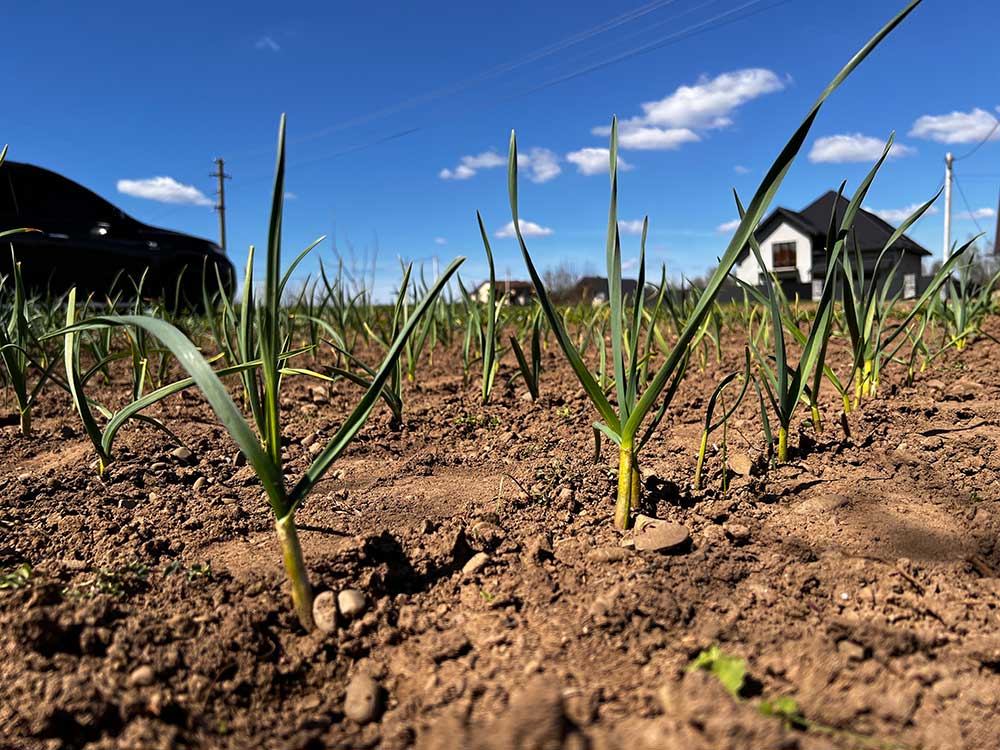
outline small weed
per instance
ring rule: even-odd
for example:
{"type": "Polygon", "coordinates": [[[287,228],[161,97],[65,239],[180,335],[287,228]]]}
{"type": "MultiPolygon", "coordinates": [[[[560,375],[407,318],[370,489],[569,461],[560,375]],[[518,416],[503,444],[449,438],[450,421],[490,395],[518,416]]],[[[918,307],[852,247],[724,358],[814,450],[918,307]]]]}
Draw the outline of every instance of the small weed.
{"type": "Polygon", "coordinates": [[[25,587],[29,584],[32,571],[30,564],[26,563],[22,563],[21,565],[0,574],[0,589],[17,589],[25,587]]]}
{"type": "Polygon", "coordinates": [[[72,598],[89,599],[99,595],[106,595],[117,599],[136,589],[138,584],[146,582],[149,572],[146,565],[136,562],[113,569],[100,569],[89,579],[63,589],[63,595],[72,598]]]}
{"type": "Polygon", "coordinates": [[[687,671],[694,671],[700,669],[705,669],[714,675],[722,685],[733,697],[738,699],[745,682],[746,672],[746,663],[741,658],[725,655],[717,645],[701,652],[689,666],[687,671]]]}
{"type": "Polygon", "coordinates": [[[487,602],[493,602],[495,599],[495,595],[488,592],[482,589],[479,593],[482,598],[487,602]]]}
{"type": "Polygon", "coordinates": [[[570,406],[567,405],[556,408],[556,412],[557,416],[566,421],[570,421],[572,418],[572,411],[570,406]]]}
{"type": "Polygon", "coordinates": [[[479,414],[464,414],[458,416],[453,419],[453,423],[458,426],[468,427],[472,429],[483,428],[489,430],[495,429],[502,424],[502,420],[498,416],[479,414]]]}
{"type": "Polygon", "coordinates": [[[213,575],[211,567],[211,563],[207,561],[203,564],[196,563],[185,569],[183,562],[178,559],[173,561],[164,569],[163,576],[168,577],[182,571],[186,573],[188,581],[192,581],[201,578],[206,578],[213,581],[213,575]]]}

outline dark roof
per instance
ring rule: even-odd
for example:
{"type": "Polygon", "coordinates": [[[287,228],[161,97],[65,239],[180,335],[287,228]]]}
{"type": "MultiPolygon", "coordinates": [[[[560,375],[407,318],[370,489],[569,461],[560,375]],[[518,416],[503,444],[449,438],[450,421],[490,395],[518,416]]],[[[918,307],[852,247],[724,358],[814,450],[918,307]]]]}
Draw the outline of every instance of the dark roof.
{"type": "MultiPolygon", "coordinates": [[[[574,287],[579,290],[588,290],[594,294],[603,293],[606,297],[609,292],[609,282],[606,277],[588,276],[580,279],[574,287]]],[[[623,278],[621,281],[621,286],[623,294],[628,294],[632,292],[636,289],[638,283],[636,279],[623,278]]]]}
{"type": "MultiPolygon", "coordinates": [[[[836,203],[836,223],[841,221],[850,201],[834,191],[828,191],[802,210],[797,212],[781,207],[775,209],[759,226],[755,233],[756,240],[763,241],[780,224],[786,222],[819,242],[820,248],[827,233],[828,226],[836,203]]],[[[897,229],[875,214],[862,208],[858,210],[852,232],[852,241],[856,240],[862,252],[880,252],[897,229]]],[[[925,256],[932,255],[929,251],[904,234],[891,246],[895,250],[925,256]]],[[[745,248],[738,259],[742,260],[749,252],[749,248],[745,248]]]]}

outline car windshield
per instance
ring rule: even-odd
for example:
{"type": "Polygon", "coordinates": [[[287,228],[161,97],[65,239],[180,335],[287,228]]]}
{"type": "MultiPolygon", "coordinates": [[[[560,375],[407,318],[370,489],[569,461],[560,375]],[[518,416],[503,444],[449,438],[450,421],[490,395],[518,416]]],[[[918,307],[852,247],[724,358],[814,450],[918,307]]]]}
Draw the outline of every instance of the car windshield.
{"type": "Polygon", "coordinates": [[[92,222],[120,220],[126,217],[124,213],[91,191],[72,181],[54,173],[28,166],[22,166],[13,173],[14,198],[19,215],[23,217],[43,217],[58,216],[64,219],[92,222]]]}

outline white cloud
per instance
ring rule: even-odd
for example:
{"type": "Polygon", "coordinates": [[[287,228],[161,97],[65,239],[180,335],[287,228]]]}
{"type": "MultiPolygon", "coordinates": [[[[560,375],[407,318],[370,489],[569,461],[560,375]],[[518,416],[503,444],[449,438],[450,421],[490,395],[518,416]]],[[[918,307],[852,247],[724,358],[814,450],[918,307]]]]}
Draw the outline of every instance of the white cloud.
{"type": "MultiPolygon", "coordinates": [[[[519,224],[522,236],[527,237],[533,237],[548,236],[553,234],[553,230],[533,222],[520,219],[519,224]]],[[[495,233],[495,237],[504,238],[514,237],[515,233],[513,221],[510,221],[502,228],[495,233]]]]}
{"type": "Polygon", "coordinates": [[[918,118],[910,132],[911,136],[927,139],[946,144],[975,143],[985,139],[996,140],[1000,139],[1000,128],[994,129],[998,119],[991,113],[979,108],[975,108],[970,112],[955,111],[942,115],[925,115],[918,118]]]}
{"type": "Polygon", "coordinates": [[[297,200],[299,196],[295,193],[287,190],[284,194],[284,200],[297,200]]]}
{"type": "MultiPolygon", "coordinates": [[[[547,182],[560,174],[559,157],[549,149],[537,147],[518,154],[518,166],[530,181],[537,183],[547,182]]],[[[508,160],[492,149],[476,155],[463,156],[456,167],[442,169],[439,173],[439,178],[447,180],[464,180],[475,176],[479,170],[501,167],[508,165],[508,160]]]]}
{"type": "MultiPolygon", "coordinates": [[[[618,143],[620,148],[635,150],[676,150],[686,143],[697,142],[701,140],[700,136],[688,128],[663,128],[644,126],[622,125],[619,129],[618,143]]],[[[597,135],[610,135],[610,127],[595,128],[591,131],[597,135]]]]}
{"type": "MultiPolygon", "coordinates": [[[[898,224],[906,220],[924,204],[916,203],[905,207],[896,209],[884,209],[878,210],[865,205],[865,210],[878,216],[889,223],[898,224]]],[[[940,210],[933,204],[924,214],[924,216],[937,214],[940,210]]]]}
{"type": "Polygon", "coordinates": [[[737,229],[740,223],[740,219],[734,219],[734,220],[721,224],[716,228],[716,232],[723,234],[733,232],[737,229]]]}
{"type": "Polygon", "coordinates": [[[748,174],[750,171],[750,169],[742,165],[738,164],[733,167],[735,173],[742,175],[748,174]]]}
{"type": "Polygon", "coordinates": [[[277,52],[281,49],[280,45],[270,36],[266,35],[257,40],[255,44],[256,49],[263,50],[269,50],[273,52],[277,52]]]}
{"type": "Polygon", "coordinates": [[[518,169],[525,171],[529,180],[536,183],[544,183],[559,175],[562,171],[559,165],[559,157],[549,149],[535,147],[524,153],[518,153],[518,169]]]}
{"type": "Polygon", "coordinates": [[[782,90],[785,84],[774,72],[759,67],[724,73],[712,79],[702,76],[694,86],[681,86],[673,93],[663,99],[642,104],[644,115],[640,118],[643,123],[665,127],[686,128],[713,128],[726,127],[732,123],[731,115],[737,107],[757,97],[782,90]]]}
{"type": "Polygon", "coordinates": [[[967,211],[956,214],[956,219],[961,220],[976,220],[992,218],[996,218],[996,210],[989,207],[985,207],[976,209],[972,211],[967,211]]]}
{"type": "MultiPolygon", "coordinates": [[[[619,146],[624,149],[668,150],[677,149],[683,144],[702,140],[696,131],[727,127],[733,123],[732,116],[738,107],[755,98],[784,89],[785,83],[775,72],[762,68],[750,68],[720,74],[714,78],[703,76],[693,85],[682,85],[663,99],[641,103],[644,114],[619,122],[619,146]]],[[[597,135],[609,135],[610,128],[599,127],[592,130],[597,135]]]]}
{"type": "Polygon", "coordinates": [[[117,183],[117,190],[121,193],[135,197],[143,198],[165,203],[205,206],[212,206],[214,202],[195,187],[181,184],[169,176],[160,176],[146,179],[134,180],[121,179],[117,183]]]}
{"type": "Polygon", "coordinates": [[[434,238],[434,242],[436,245],[443,246],[447,244],[447,239],[439,236],[434,238]]]}
{"type": "Polygon", "coordinates": [[[618,223],[619,232],[623,234],[628,234],[637,235],[641,234],[644,224],[643,220],[640,220],[619,220],[618,223]]]}
{"type": "MultiPolygon", "coordinates": [[[[606,148],[589,147],[565,154],[568,161],[576,165],[579,173],[590,176],[604,173],[608,173],[610,164],[610,150],[606,148]]],[[[618,171],[628,171],[632,169],[632,165],[619,156],[617,162],[618,171]]]]}
{"type": "MultiPolygon", "coordinates": [[[[857,133],[851,134],[839,134],[817,138],[809,154],[809,160],[814,163],[874,162],[880,158],[885,147],[886,141],[878,138],[857,133]]],[[[900,143],[895,143],[890,147],[889,158],[897,158],[915,154],[917,149],[900,143]]]]}
{"type": "Polygon", "coordinates": [[[493,168],[506,165],[507,161],[495,151],[490,150],[476,155],[462,156],[460,164],[453,169],[444,168],[438,173],[441,179],[450,179],[463,180],[468,179],[475,175],[479,169],[493,168]]]}

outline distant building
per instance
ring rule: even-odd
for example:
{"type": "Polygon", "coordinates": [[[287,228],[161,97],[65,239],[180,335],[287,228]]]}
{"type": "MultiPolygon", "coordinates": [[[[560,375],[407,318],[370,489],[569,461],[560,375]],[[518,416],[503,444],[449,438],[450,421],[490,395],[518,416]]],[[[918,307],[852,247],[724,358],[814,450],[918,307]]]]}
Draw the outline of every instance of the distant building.
{"type": "MultiPolygon", "coordinates": [[[[754,235],[760,246],[762,258],[767,269],[778,279],[787,295],[816,300],[820,298],[824,285],[827,259],[825,249],[828,226],[836,204],[836,220],[838,227],[850,201],[830,190],[801,211],[794,211],[781,207],[774,210],[759,226],[754,235]]],[[[890,294],[900,293],[903,298],[914,298],[926,288],[927,280],[922,273],[922,259],[932,254],[905,234],[896,240],[883,258],[879,271],[885,274],[896,266],[896,274],[890,294]]],[[[867,277],[872,278],[878,256],[896,229],[873,213],[860,208],[846,246],[853,254],[856,242],[861,253],[867,277]]],[[[745,283],[756,286],[762,283],[762,272],[756,259],[747,246],[739,256],[733,274],[745,283]]]]}
{"type": "MultiPolygon", "coordinates": [[[[527,281],[497,281],[496,286],[496,292],[498,301],[505,296],[507,304],[515,306],[526,306],[532,304],[536,296],[533,284],[527,281]]],[[[480,303],[484,304],[488,303],[489,287],[489,281],[484,281],[474,289],[473,295],[480,303]]]]}
{"type": "MultiPolygon", "coordinates": [[[[603,277],[589,276],[580,279],[573,288],[571,296],[573,301],[597,304],[609,301],[609,280],[603,277]]],[[[623,298],[631,298],[635,293],[638,282],[634,279],[622,279],[621,285],[623,298]]]]}

